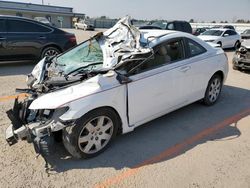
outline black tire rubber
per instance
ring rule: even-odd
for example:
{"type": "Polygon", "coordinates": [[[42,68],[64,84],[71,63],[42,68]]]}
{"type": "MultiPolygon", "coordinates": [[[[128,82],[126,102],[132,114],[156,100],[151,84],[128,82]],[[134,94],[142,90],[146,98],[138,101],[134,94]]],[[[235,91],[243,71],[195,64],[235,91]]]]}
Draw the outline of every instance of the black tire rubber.
{"type": "Polygon", "coordinates": [[[215,76],[214,74],[210,80],[209,79],[208,85],[206,89],[205,95],[203,99],[203,104],[208,105],[206,106],[210,106],[216,103],[218,100],[220,96],[222,88],[222,84],[223,85],[221,76],[219,74],[215,74],[215,76]],[[210,86],[214,79],[216,79],[216,78],[220,79],[221,83],[220,93],[219,94],[217,98],[214,102],[211,102],[209,99],[209,90],[210,86]]]}
{"type": "Polygon", "coordinates": [[[234,65],[233,64],[233,68],[232,66],[233,70],[239,70],[239,67],[238,67],[234,65]]]}
{"type": "Polygon", "coordinates": [[[98,155],[107,149],[110,145],[110,144],[117,134],[120,122],[120,120],[117,114],[110,108],[101,108],[91,111],[84,115],[80,118],[75,121],[74,125],[67,127],[63,130],[63,136],[62,134],[63,139],[63,143],[66,149],[73,157],[78,158],[90,158],[94,157],[98,155]],[[79,147],[78,142],[79,135],[84,127],[90,120],[94,118],[103,115],[109,117],[112,121],[114,126],[113,133],[110,140],[109,141],[101,150],[95,153],[91,154],[84,153],[79,147]]]}
{"type": "Polygon", "coordinates": [[[45,47],[42,52],[41,55],[41,59],[45,57],[46,52],[49,50],[53,50],[57,51],[58,54],[62,53],[61,52],[58,48],[50,46],[46,47],[45,47]]]}
{"type": "Polygon", "coordinates": [[[240,49],[241,44],[240,41],[236,41],[235,46],[234,44],[234,48],[236,51],[239,47],[240,49]]]}
{"type": "Polygon", "coordinates": [[[222,46],[222,42],[221,43],[220,41],[216,43],[220,45],[221,48],[222,46]]]}

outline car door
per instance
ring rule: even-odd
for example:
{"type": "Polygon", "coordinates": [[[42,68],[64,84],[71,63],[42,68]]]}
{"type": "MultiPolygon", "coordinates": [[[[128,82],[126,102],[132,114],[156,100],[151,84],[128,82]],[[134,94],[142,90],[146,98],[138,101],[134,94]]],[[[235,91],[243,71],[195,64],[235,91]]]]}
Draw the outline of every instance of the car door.
{"type": "Polygon", "coordinates": [[[236,41],[235,42],[235,38],[232,34],[231,30],[226,30],[223,35],[223,47],[226,48],[233,47],[236,41]]]}
{"type": "Polygon", "coordinates": [[[7,52],[6,44],[6,40],[8,36],[7,35],[6,27],[6,23],[5,19],[0,19],[0,61],[2,61],[8,59],[8,56],[10,56],[10,52],[8,50],[7,52]]]}
{"type": "Polygon", "coordinates": [[[8,37],[6,41],[6,44],[7,48],[12,54],[11,58],[14,60],[22,60],[37,59],[40,55],[41,48],[46,44],[47,40],[47,34],[52,31],[52,30],[44,26],[25,20],[24,20],[11,18],[7,20],[7,27],[8,37]]]}
{"type": "Polygon", "coordinates": [[[230,43],[230,47],[234,47],[237,41],[241,40],[240,39],[239,35],[234,31],[233,30],[229,30],[230,43]]]}
{"type": "Polygon", "coordinates": [[[155,54],[153,59],[149,59],[136,69],[135,73],[129,77],[133,81],[128,84],[127,88],[128,90],[128,112],[130,125],[139,125],[144,122],[151,120],[188,103],[186,95],[190,95],[190,87],[192,83],[192,69],[185,57],[185,52],[182,38],[176,38],[178,39],[173,39],[155,48],[155,54]]]}

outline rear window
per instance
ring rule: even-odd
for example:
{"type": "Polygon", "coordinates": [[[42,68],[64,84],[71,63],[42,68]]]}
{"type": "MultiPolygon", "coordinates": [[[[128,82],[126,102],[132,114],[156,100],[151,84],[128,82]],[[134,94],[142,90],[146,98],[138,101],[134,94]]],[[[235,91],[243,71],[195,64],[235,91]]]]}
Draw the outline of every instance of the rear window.
{"type": "Polygon", "coordinates": [[[192,57],[202,54],[206,52],[206,49],[196,42],[190,39],[187,39],[188,48],[189,48],[190,57],[192,57]]]}
{"type": "Polygon", "coordinates": [[[25,21],[19,20],[8,20],[8,32],[49,32],[52,30],[48,28],[37,24],[25,21]]]}

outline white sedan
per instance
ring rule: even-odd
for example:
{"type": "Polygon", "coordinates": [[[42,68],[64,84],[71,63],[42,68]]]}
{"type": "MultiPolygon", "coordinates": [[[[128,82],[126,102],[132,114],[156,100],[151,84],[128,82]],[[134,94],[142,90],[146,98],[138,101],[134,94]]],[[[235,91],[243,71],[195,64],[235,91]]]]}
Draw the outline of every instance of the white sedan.
{"type": "Polygon", "coordinates": [[[112,28],[103,33],[100,33],[69,51],[53,59],[42,59],[27,78],[30,89],[26,89],[31,95],[22,102],[16,101],[14,108],[8,114],[13,124],[6,130],[6,139],[10,145],[14,144],[17,138],[22,139],[31,139],[38,151],[44,155],[48,150],[51,137],[61,135],[53,133],[61,133],[65,147],[75,158],[87,158],[95,156],[106,149],[117,134],[122,134],[132,131],[137,127],[156,118],[194,102],[202,99],[205,105],[212,105],[216,103],[220,95],[222,87],[228,73],[228,63],[227,56],[221,48],[214,48],[198,38],[187,33],[163,30],[138,30],[130,24],[129,18],[125,17],[112,28]],[[18,124],[16,120],[20,120],[18,124]]]}
{"type": "Polygon", "coordinates": [[[200,35],[198,37],[206,42],[211,42],[219,45],[220,47],[225,48],[234,48],[236,49],[240,47],[241,36],[236,32],[234,30],[228,29],[212,29],[206,31],[200,35]]]}

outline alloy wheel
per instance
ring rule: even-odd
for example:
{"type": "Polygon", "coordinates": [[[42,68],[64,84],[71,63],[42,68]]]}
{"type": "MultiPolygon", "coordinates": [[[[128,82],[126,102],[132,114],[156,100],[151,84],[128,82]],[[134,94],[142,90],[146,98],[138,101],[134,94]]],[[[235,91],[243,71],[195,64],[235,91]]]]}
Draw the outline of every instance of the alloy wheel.
{"type": "Polygon", "coordinates": [[[79,137],[78,138],[78,144],[81,151],[87,154],[91,154],[95,153],[99,151],[106,146],[112,137],[112,136],[114,129],[114,125],[112,121],[109,117],[105,116],[99,116],[89,121],[88,122],[84,127],[80,133],[79,137]]]}
{"type": "Polygon", "coordinates": [[[209,94],[208,92],[210,102],[212,102],[216,101],[220,93],[221,87],[221,80],[219,78],[215,78],[212,82],[209,88],[209,94]]]}
{"type": "Polygon", "coordinates": [[[44,57],[50,57],[55,56],[59,54],[57,50],[51,49],[47,50],[44,54],[44,57]]]}

